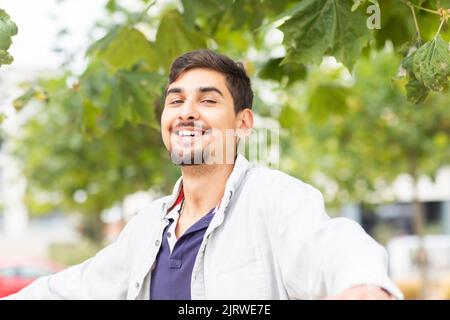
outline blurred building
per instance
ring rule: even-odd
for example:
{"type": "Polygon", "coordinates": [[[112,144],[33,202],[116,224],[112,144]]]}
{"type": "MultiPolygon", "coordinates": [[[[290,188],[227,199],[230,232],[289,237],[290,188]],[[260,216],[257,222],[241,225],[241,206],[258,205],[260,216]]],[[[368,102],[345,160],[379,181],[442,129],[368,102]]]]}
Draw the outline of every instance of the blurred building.
{"type": "MultiPolygon", "coordinates": [[[[402,174],[393,185],[393,191],[396,201],[389,201],[371,205],[351,204],[344,208],[343,215],[353,219],[360,223],[366,231],[387,247],[389,259],[389,274],[399,286],[407,299],[421,299],[422,286],[421,273],[418,256],[421,245],[420,239],[414,235],[413,222],[413,186],[408,176],[402,174]]],[[[424,211],[424,228],[425,233],[423,244],[426,254],[426,268],[425,299],[450,299],[450,167],[440,169],[434,182],[425,177],[419,180],[418,187],[418,197],[424,211]]]]}
{"type": "MultiPolygon", "coordinates": [[[[411,221],[412,221],[412,214],[413,186],[410,178],[406,175],[400,175],[396,181],[394,182],[390,191],[390,197],[396,200],[382,201],[378,204],[373,204],[369,207],[359,203],[349,204],[342,210],[341,214],[354,220],[361,224],[368,233],[374,234],[376,228],[383,224],[391,227],[397,231],[399,235],[407,235],[413,233],[411,221]]],[[[429,177],[422,177],[418,183],[418,200],[422,203],[425,213],[425,223],[431,233],[450,234],[450,167],[445,167],[440,169],[434,182],[429,177]]]]}

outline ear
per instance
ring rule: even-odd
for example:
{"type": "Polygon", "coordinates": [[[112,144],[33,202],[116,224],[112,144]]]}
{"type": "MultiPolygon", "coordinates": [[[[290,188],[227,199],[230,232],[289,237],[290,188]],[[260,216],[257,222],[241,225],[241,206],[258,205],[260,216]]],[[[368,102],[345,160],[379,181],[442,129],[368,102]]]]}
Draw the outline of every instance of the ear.
{"type": "Polygon", "coordinates": [[[253,111],[249,108],[245,108],[238,113],[237,118],[236,131],[236,135],[240,138],[245,137],[250,135],[252,131],[254,122],[253,115],[253,111]]]}

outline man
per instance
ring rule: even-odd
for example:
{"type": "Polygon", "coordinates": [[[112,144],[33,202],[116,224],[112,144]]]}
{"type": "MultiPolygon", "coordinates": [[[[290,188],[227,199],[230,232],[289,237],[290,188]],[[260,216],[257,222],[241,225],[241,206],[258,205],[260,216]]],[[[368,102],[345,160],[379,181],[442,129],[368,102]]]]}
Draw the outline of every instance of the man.
{"type": "Polygon", "coordinates": [[[317,189],[280,171],[252,165],[236,151],[239,140],[249,134],[253,126],[252,100],[253,96],[249,79],[242,65],[224,56],[208,50],[198,50],[181,55],[172,63],[161,122],[162,137],[173,162],[181,166],[182,176],[175,185],[173,194],[154,201],[131,219],[116,241],[85,262],[48,277],[41,278],[11,298],[40,299],[320,299],[381,299],[402,298],[402,294],[387,276],[387,259],[385,250],[378,244],[356,223],[344,218],[329,219],[325,211],[322,195],[317,189]]]}

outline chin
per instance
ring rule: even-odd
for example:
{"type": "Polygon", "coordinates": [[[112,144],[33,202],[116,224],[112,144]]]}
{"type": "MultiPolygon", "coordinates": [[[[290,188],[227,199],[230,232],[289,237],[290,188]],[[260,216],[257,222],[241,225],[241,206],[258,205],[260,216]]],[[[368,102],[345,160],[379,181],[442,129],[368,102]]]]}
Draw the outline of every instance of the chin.
{"type": "Polygon", "coordinates": [[[202,165],[207,163],[208,159],[208,153],[204,156],[204,150],[194,150],[196,151],[181,149],[172,149],[169,153],[169,155],[173,164],[181,166],[189,166],[202,165]]]}

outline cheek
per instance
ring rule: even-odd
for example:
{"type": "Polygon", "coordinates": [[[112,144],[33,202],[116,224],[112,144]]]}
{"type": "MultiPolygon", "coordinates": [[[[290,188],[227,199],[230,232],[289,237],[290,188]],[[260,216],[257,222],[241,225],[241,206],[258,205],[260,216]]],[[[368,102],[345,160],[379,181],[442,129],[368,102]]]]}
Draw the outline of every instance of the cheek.
{"type": "Polygon", "coordinates": [[[177,119],[178,115],[178,111],[172,108],[165,108],[162,113],[161,118],[161,128],[164,129],[170,129],[176,119],[177,119]]]}
{"type": "Polygon", "coordinates": [[[161,117],[161,132],[163,141],[167,148],[170,145],[168,145],[170,138],[170,129],[174,120],[174,116],[171,112],[166,109],[164,109],[162,114],[161,117]]]}
{"type": "Polygon", "coordinates": [[[204,112],[201,112],[201,117],[207,121],[210,126],[221,130],[229,128],[229,129],[234,128],[235,128],[235,117],[226,110],[224,108],[220,110],[214,109],[207,109],[202,111],[204,112]]]}

